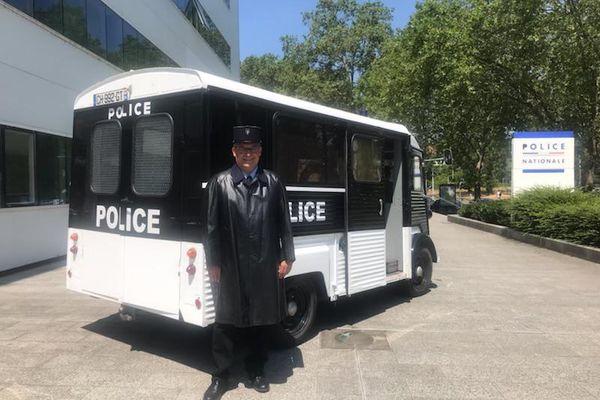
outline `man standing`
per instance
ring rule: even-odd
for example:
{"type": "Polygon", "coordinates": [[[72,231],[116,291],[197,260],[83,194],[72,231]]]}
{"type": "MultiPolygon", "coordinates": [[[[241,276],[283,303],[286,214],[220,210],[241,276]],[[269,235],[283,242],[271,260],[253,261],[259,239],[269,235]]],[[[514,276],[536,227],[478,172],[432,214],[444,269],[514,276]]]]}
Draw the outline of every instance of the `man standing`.
{"type": "Polygon", "coordinates": [[[259,392],[269,392],[269,385],[264,376],[264,365],[267,359],[267,332],[274,325],[279,324],[285,315],[285,294],[282,280],[289,272],[295,259],[290,219],[284,186],[275,174],[258,166],[262,151],[261,140],[261,128],[253,126],[235,126],[233,130],[233,142],[232,153],[236,163],[233,167],[212,177],[208,185],[208,233],[206,247],[206,255],[209,275],[216,295],[216,319],[213,329],[212,349],[217,369],[213,375],[212,382],[204,395],[205,400],[219,399],[226,390],[228,376],[234,360],[234,348],[237,343],[245,344],[247,349],[246,368],[252,387],[259,392]]]}

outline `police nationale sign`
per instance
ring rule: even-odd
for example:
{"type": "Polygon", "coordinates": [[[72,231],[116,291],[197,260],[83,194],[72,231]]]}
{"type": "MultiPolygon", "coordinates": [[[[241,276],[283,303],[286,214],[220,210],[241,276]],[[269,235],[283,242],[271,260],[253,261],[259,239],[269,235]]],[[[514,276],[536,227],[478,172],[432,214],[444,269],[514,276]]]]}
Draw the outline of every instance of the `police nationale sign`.
{"type": "Polygon", "coordinates": [[[545,186],[574,187],[575,183],[574,176],[574,153],[575,145],[573,131],[551,131],[549,132],[514,132],[512,139],[512,192],[516,193],[535,186],[545,186]]]}

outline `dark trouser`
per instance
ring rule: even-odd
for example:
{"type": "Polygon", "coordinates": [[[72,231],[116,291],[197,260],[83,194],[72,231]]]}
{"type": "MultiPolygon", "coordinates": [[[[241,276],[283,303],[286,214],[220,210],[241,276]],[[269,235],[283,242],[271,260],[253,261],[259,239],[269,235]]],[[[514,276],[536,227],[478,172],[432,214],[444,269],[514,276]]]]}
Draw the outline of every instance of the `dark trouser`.
{"type": "Polygon", "coordinates": [[[229,377],[230,370],[235,360],[236,349],[243,351],[244,346],[248,351],[245,361],[246,370],[250,378],[264,374],[264,366],[268,357],[268,352],[267,345],[269,338],[269,333],[273,326],[259,326],[243,328],[239,328],[232,325],[215,323],[213,327],[212,350],[213,356],[217,367],[213,377],[224,379],[229,377]]]}

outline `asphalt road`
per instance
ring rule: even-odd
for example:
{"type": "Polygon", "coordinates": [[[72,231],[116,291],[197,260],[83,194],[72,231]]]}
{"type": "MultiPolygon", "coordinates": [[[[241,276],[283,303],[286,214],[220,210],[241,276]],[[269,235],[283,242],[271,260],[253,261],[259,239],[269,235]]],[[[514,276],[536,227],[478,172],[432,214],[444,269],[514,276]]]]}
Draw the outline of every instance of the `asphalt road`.
{"type": "MultiPolygon", "coordinates": [[[[407,299],[401,285],[393,285],[320,309],[316,336],[296,349],[272,349],[266,375],[273,381],[270,394],[259,394],[244,387],[244,380],[223,399],[545,399],[600,399],[600,265],[591,263],[447,222],[445,217],[435,215],[431,221],[432,236],[442,259],[434,268],[434,287],[423,298],[407,299]]],[[[152,316],[143,316],[134,324],[123,323],[116,317],[116,305],[64,290],[64,265],[56,263],[0,278],[0,399],[200,399],[210,380],[209,329],[201,329],[152,316]]]]}

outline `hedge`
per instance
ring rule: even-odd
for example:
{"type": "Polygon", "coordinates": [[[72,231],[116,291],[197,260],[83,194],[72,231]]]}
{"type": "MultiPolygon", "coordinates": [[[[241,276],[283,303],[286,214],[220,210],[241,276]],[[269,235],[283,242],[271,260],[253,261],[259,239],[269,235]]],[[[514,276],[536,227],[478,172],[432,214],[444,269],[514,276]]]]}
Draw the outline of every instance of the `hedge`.
{"type": "Polygon", "coordinates": [[[583,192],[579,190],[562,189],[542,187],[529,190],[522,193],[510,200],[475,202],[462,207],[459,212],[461,216],[489,223],[508,226],[519,231],[590,246],[600,247],[600,195],[596,193],[583,192]]]}

